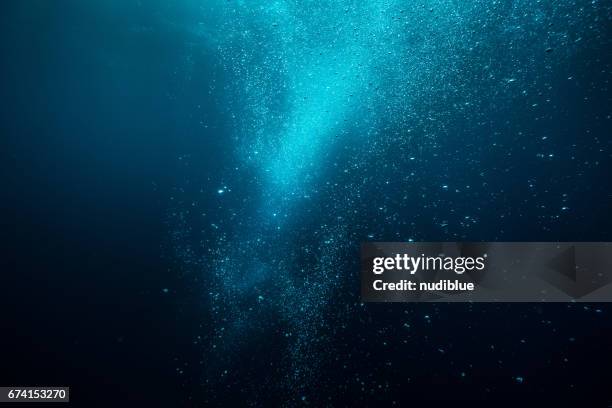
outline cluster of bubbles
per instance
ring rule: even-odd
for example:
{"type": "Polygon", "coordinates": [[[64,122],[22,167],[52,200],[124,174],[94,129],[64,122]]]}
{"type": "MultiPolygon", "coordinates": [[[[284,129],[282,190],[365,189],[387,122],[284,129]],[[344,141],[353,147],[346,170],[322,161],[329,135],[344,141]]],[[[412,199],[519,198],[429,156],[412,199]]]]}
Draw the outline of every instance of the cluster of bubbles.
{"type": "MultiPolygon", "coordinates": [[[[596,3],[528,0],[506,1],[429,0],[413,3],[391,0],[352,1],[310,0],[208,2],[202,8],[204,22],[193,30],[218,60],[225,77],[220,96],[226,115],[231,121],[232,169],[210,196],[228,202],[230,222],[212,222],[206,233],[215,238],[201,258],[194,255],[188,225],[175,216],[175,244],[182,259],[205,272],[214,330],[210,337],[211,370],[221,373],[240,362],[240,346],[247,348],[253,338],[274,338],[273,344],[283,352],[276,371],[296,399],[316,373],[319,363],[331,356],[327,340],[353,313],[363,313],[358,297],[358,246],[360,241],[419,239],[422,225],[415,221],[421,215],[438,228],[438,240],[465,238],[478,223],[480,217],[451,195],[459,192],[465,200],[497,201],[503,193],[481,169],[491,151],[533,148],[528,133],[515,129],[505,115],[512,103],[531,113],[530,121],[551,120],[551,112],[540,108],[551,103],[554,77],[577,52],[587,37],[596,35],[601,10],[596,3]],[[512,127],[512,137],[505,136],[512,127]]],[[[497,175],[513,171],[511,167],[493,162],[489,170],[497,175]]]]}

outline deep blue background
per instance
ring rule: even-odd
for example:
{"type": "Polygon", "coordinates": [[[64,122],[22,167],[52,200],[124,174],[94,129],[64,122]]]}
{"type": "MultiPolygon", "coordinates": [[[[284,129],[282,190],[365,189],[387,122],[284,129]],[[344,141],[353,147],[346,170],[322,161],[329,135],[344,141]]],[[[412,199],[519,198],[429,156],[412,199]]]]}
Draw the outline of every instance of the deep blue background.
{"type": "MultiPolygon", "coordinates": [[[[612,324],[608,305],[410,305],[406,307],[367,305],[368,311],[346,319],[342,328],[329,335],[339,359],[323,362],[305,402],[290,393],[276,393],[275,382],[283,377],[266,364],[280,361],[283,341],[272,334],[239,350],[245,357],[227,379],[209,378],[212,374],[198,362],[211,357],[193,339],[210,331],[205,302],[206,279],[185,278],[172,252],[172,213],[176,195],[186,202],[202,188],[214,190],[233,149],[227,112],[219,108],[219,96],[207,92],[213,81],[229,81],[212,54],[194,53],[189,82],[178,64],[190,50],[190,41],[161,22],[196,23],[192,6],[159,2],[88,2],[66,0],[3,2],[0,6],[1,48],[0,89],[2,94],[0,167],[3,252],[0,283],[2,355],[0,378],[1,385],[70,385],[77,406],[106,406],[149,401],[152,406],[181,406],[209,402],[219,405],[253,403],[265,406],[286,401],[361,406],[382,402],[450,401],[463,400],[567,404],[610,406],[612,324]],[[406,338],[409,346],[380,344],[382,337],[406,338]],[[410,315],[410,335],[396,323],[410,315]],[[133,31],[135,23],[151,30],[133,31]],[[202,114],[210,127],[202,129],[202,114]]],[[[609,31],[605,30],[587,44],[573,61],[572,73],[583,79],[582,86],[557,87],[548,97],[557,102],[536,121],[518,107],[510,117],[499,118],[497,143],[517,147],[511,157],[504,148],[474,156],[474,146],[482,135],[461,131],[471,126],[458,115],[455,121],[457,138],[449,138],[435,152],[426,146],[419,157],[422,189],[452,180],[478,180],[478,173],[487,171],[487,183],[507,190],[503,197],[478,192],[451,199],[440,198],[435,206],[424,206],[416,197],[410,213],[400,204],[394,209],[406,217],[417,214],[404,236],[388,235],[373,208],[362,208],[364,224],[355,229],[366,231],[378,228],[376,238],[438,240],[515,240],[548,241],[612,240],[609,31]],[[599,166],[585,166],[586,178],[568,160],[531,161],[542,148],[536,140],[516,142],[516,122],[527,134],[556,134],[556,154],[566,158],[574,151],[580,161],[599,161],[599,166]],[[479,223],[468,231],[441,229],[430,220],[444,218],[450,208],[479,208],[479,223]],[[571,215],[557,220],[562,192],[572,193],[571,215]],[[537,177],[540,197],[534,198],[522,180],[537,177]],[[507,207],[522,216],[499,220],[499,213],[507,207]],[[594,138],[576,138],[587,130],[594,138]],[[463,155],[474,160],[456,160],[463,155]]],[[[202,203],[207,212],[223,214],[217,202],[202,203]]],[[[359,303],[350,294],[332,307],[359,303]]],[[[551,73],[548,80],[565,82],[565,72],[551,73]]],[[[381,178],[394,178],[394,169],[379,169],[381,178]]]]}

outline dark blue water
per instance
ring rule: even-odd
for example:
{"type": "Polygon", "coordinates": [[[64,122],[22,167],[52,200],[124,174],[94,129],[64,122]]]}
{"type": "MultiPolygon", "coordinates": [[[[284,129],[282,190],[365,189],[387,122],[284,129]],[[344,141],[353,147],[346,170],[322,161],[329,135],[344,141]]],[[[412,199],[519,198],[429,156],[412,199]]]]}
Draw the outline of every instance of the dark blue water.
{"type": "Polygon", "coordinates": [[[9,350],[0,370],[2,384],[72,386],[71,398],[79,406],[125,405],[202,406],[338,405],[345,406],[398,405],[471,401],[476,403],[608,406],[612,331],[608,305],[463,305],[449,304],[362,305],[358,293],[358,248],[361,241],[612,241],[610,54],[610,1],[427,1],[417,4],[398,1],[341,2],[139,1],[24,1],[1,4],[1,138],[3,263],[2,272],[3,350],[9,350]]]}

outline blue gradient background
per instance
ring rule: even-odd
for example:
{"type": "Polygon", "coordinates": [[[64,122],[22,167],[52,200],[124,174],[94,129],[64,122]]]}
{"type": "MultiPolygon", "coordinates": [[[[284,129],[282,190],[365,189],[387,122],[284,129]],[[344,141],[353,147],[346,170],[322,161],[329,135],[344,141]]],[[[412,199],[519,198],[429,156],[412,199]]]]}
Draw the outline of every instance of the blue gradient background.
{"type": "Polygon", "coordinates": [[[553,403],[560,406],[590,399],[594,406],[609,406],[611,324],[608,305],[360,304],[357,252],[361,241],[611,241],[610,24],[612,5],[609,1],[302,1],[29,1],[2,2],[2,201],[4,250],[2,311],[6,314],[3,347],[14,350],[2,371],[2,384],[52,384],[73,386],[73,400],[89,406],[117,401],[169,406],[371,405],[446,404],[469,400],[476,404],[553,403]]]}

